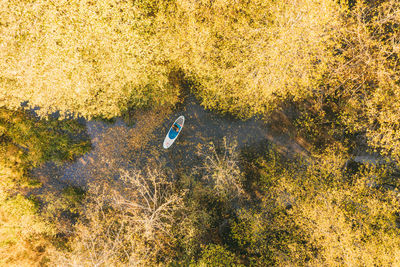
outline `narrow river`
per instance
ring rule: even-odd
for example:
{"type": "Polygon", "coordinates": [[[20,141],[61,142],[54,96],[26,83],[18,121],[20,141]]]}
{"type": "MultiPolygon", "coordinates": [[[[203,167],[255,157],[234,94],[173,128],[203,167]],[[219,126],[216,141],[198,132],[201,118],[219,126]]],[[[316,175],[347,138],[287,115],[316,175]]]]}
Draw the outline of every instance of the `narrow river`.
{"type": "Polygon", "coordinates": [[[255,118],[244,121],[210,111],[204,109],[193,96],[188,96],[182,106],[167,114],[156,111],[150,111],[145,114],[137,116],[136,121],[131,127],[119,118],[112,123],[96,120],[85,121],[87,132],[90,137],[92,145],[92,150],[73,162],[57,165],[51,161],[37,168],[32,173],[42,181],[59,184],[58,186],[67,185],[84,186],[89,182],[98,179],[108,178],[117,179],[122,171],[134,168],[143,168],[151,161],[157,161],[171,168],[176,172],[190,171],[202,159],[196,154],[211,143],[220,144],[225,136],[227,143],[237,142],[237,148],[242,149],[246,147],[259,146],[271,142],[282,148],[284,152],[302,153],[304,149],[284,132],[271,134],[270,127],[263,121],[255,118]],[[168,150],[163,149],[162,144],[168,130],[174,120],[181,115],[185,115],[185,124],[178,138],[168,150]]]}

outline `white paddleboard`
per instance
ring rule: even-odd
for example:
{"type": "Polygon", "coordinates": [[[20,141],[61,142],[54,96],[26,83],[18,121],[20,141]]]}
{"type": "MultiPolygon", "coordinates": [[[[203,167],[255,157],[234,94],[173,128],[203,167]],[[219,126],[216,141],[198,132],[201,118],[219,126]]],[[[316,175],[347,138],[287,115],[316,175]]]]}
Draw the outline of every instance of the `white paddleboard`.
{"type": "Polygon", "coordinates": [[[185,119],[184,116],[180,116],[172,125],[169,130],[166,136],[163,144],[163,148],[166,149],[170,147],[174,142],[177,138],[183,127],[185,119]]]}

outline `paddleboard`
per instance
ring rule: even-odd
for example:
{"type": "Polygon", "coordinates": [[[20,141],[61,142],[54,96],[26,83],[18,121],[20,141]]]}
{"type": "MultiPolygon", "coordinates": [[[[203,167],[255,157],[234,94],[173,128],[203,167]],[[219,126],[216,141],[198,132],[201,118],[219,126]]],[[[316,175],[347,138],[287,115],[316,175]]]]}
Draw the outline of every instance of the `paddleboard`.
{"type": "Polygon", "coordinates": [[[182,129],[185,120],[184,116],[179,116],[172,125],[167,134],[163,143],[163,147],[164,149],[168,149],[174,142],[177,138],[182,129]]]}

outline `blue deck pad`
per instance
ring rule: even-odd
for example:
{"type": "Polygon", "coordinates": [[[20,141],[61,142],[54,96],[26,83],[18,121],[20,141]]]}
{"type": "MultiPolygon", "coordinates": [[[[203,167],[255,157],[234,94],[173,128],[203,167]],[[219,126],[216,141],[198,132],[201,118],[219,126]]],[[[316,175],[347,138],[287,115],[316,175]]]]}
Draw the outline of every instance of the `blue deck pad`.
{"type": "Polygon", "coordinates": [[[179,132],[180,131],[176,132],[178,131],[175,131],[172,127],[169,132],[168,137],[171,139],[175,139],[177,136],[179,132]]]}

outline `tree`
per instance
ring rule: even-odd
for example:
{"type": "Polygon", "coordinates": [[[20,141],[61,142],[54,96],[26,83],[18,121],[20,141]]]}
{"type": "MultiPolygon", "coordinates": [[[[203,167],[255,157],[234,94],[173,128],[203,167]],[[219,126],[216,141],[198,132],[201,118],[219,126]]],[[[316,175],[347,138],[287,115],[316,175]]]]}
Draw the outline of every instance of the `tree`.
{"type": "Polygon", "coordinates": [[[38,180],[32,177],[30,173],[33,168],[48,160],[59,162],[66,160],[72,160],[90,149],[90,142],[85,138],[83,125],[73,121],[62,121],[54,120],[44,121],[20,110],[14,112],[0,107],[0,244],[0,265],[6,265],[33,266],[44,262],[47,252],[52,246],[50,241],[58,232],[55,222],[46,219],[41,213],[42,204],[36,194],[32,192],[32,188],[38,188],[42,185],[38,180]],[[82,140],[75,137],[80,135],[82,140]]]}
{"type": "Polygon", "coordinates": [[[0,265],[34,266],[44,261],[46,255],[46,251],[51,245],[47,236],[53,236],[57,233],[52,224],[43,219],[40,215],[39,208],[39,203],[33,199],[30,199],[20,194],[12,196],[8,196],[4,194],[3,187],[0,191],[0,265]]]}
{"type": "Polygon", "coordinates": [[[393,177],[392,169],[388,166],[377,166],[365,164],[350,164],[346,152],[339,147],[331,147],[317,157],[278,165],[266,163],[263,168],[268,175],[259,177],[273,182],[264,182],[267,186],[264,190],[261,203],[255,207],[244,208],[234,226],[232,233],[249,261],[257,265],[273,264],[282,266],[295,265],[395,265],[399,263],[399,228],[396,224],[399,208],[397,190],[399,184],[398,179],[393,177]],[[269,170],[278,166],[280,170],[269,170]]]}
{"type": "Polygon", "coordinates": [[[129,108],[177,103],[180,90],[169,81],[169,74],[179,68],[196,84],[195,91],[205,107],[231,113],[244,118],[263,114],[277,108],[282,101],[289,98],[302,99],[312,94],[321,82],[332,59],[332,41],[339,24],[341,7],[333,0],[259,1],[216,1],[210,4],[206,1],[154,1],[150,0],[130,2],[114,1],[76,1],[49,3],[45,1],[5,3],[2,7],[3,12],[1,28],[4,44],[0,50],[1,81],[0,104],[12,108],[18,108],[21,102],[28,101],[28,107],[41,107],[37,112],[43,116],[57,110],[64,114],[80,114],[86,117],[101,116],[109,118],[120,115],[129,108]]]}
{"type": "Polygon", "coordinates": [[[72,120],[68,120],[60,121],[52,119],[47,121],[39,120],[31,114],[20,110],[14,111],[0,108],[0,149],[2,156],[0,156],[0,172],[3,177],[2,181],[3,185],[1,188],[9,190],[15,185],[16,187],[20,186],[35,185],[34,179],[29,174],[29,170],[33,167],[37,167],[43,162],[51,160],[55,162],[60,162],[66,160],[72,160],[88,151],[91,146],[86,134],[84,126],[76,121],[72,120]],[[81,138],[76,138],[76,136],[81,136],[81,138]]]}
{"type": "Polygon", "coordinates": [[[237,256],[228,250],[223,247],[219,245],[208,245],[203,251],[201,259],[199,261],[196,266],[202,266],[200,267],[207,266],[245,266],[241,264],[240,265],[240,261],[237,256]]]}
{"type": "Polygon", "coordinates": [[[27,102],[28,107],[41,107],[36,112],[43,117],[60,110],[61,115],[81,115],[87,117],[99,116],[110,118],[120,115],[130,107],[138,107],[168,104],[175,104],[179,95],[178,88],[168,83],[169,70],[167,59],[163,54],[163,49],[155,33],[161,34],[165,31],[162,26],[154,23],[157,13],[163,11],[169,2],[137,1],[133,3],[126,1],[82,1],[52,2],[44,1],[14,1],[2,3],[0,7],[2,15],[0,27],[2,45],[0,49],[0,106],[16,109],[20,107],[21,102],[27,102]]]}
{"type": "Polygon", "coordinates": [[[302,99],[313,94],[320,83],[332,58],[331,39],[338,27],[341,9],[337,2],[329,0],[281,1],[226,1],[222,0],[210,3],[206,1],[177,1],[177,15],[174,38],[180,44],[186,44],[174,50],[175,57],[186,73],[198,82],[197,93],[205,107],[231,113],[243,118],[264,114],[275,109],[286,99],[302,99]]]}
{"type": "Polygon", "coordinates": [[[399,65],[400,33],[399,29],[400,17],[399,13],[400,5],[398,1],[390,0],[369,5],[359,0],[353,8],[343,15],[341,31],[336,34],[337,54],[329,76],[327,94],[336,100],[337,104],[336,109],[339,115],[341,124],[346,125],[346,132],[366,134],[368,145],[384,154],[399,159],[400,152],[399,147],[400,134],[399,129],[400,77],[398,69],[399,65]]]}
{"type": "Polygon", "coordinates": [[[75,236],[70,242],[71,252],[64,251],[54,253],[54,262],[60,264],[73,264],[113,266],[123,264],[134,266],[147,266],[156,264],[160,262],[167,263],[174,257],[175,233],[180,226],[179,218],[184,210],[183,199],[184,192],[176,192],[171,181],[168,181],[168,174],[159,167],[148,169],[144,172],[136,170],[126,171],[121,171],[122,184],[111,185],[107,183],[90,185],[80,220],[75,229],[75,236]]]}
{"type": "Polygon", "coordinates": [[[235,142],[228,144],[226,139],[224,137],[222,151],[218,152],[216,147],[213,143],[208,147],[208,151],[204,152],[199,151],[199,154],[204,156],[204,163],[202,177],[204,180],[211,184],[213,191],[223,199],[230,201],[244,196],[244,191],[242,187],[242,175],[238,165],[239,159],[237,149],[237,143],[235,142]]]}

